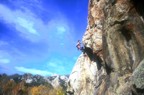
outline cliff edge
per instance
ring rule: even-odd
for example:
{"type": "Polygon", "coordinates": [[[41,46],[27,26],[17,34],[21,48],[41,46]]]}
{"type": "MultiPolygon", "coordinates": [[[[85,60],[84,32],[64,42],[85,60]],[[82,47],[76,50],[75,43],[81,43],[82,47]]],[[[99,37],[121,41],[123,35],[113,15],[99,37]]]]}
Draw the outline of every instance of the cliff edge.
{"type": "Polygon", "coordinates": [[[128,0],[89,0],[88,22],[87,29],[82,39],[85,49],[86,55],[82,54],[79,57],[75,65],[69,78],[67,93],[69,95],[144,95],[144,9],[144,1],[128,0]]]}

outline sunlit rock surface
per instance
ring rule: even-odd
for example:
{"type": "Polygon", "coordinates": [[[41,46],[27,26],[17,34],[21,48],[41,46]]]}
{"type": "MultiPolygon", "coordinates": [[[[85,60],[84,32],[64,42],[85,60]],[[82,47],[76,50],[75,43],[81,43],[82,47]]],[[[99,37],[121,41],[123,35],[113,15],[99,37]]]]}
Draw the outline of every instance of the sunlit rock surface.
{"type": "Polygon", "coordinates": [[[82,39],[85,49],[86,54],[81,54],[76,63],[69,78],[67,93],[70,95],[144,95],[144,38],[144,1],[128,0],[89,0],[89,4],[88,21],[87,29],[82,39]]]}
{"type": "Polygon", "coordinates": [[[68,79],[68,77],[66,76],[62,76],[58,75],[50,82],[51,84],[54,88],[61,87],[66,88],[66,83],[68,79]]]}
{"type": "Polygon", "coordinates": [[[91,61],[89,57],[87,56],[85,56],[81,55],[78,59],[69,78],[68,87],[68,89],[67,90],[71,92],[75,91],[76,93],[73,94],[78,95],[93,95],[93,91],[94,91],[96,84],[97,82],[98,84],[98,80],[100,77],[96,75],[99,75],[104,74],[104,70],[101,68],[99,71],[96,64],[98,63],[95,61],[91,61]]]}

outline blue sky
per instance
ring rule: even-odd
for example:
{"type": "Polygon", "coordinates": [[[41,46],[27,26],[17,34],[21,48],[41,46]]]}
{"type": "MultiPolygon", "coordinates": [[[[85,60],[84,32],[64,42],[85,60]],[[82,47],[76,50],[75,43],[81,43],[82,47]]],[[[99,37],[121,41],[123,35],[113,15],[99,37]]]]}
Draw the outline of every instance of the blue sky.
{"type": "Polygon", "coordinates": [[[16,73],[20,74],[27,73],[38,74],[46,76],[49,75],[58,74],[62,75],[70,73],[77,59],[81,52],[76,49],[75,45],[78,39],[81,40],[86,28],[87,22],[88,4],[88,0],[0,0],[0,73],[14,74],[16,73]]]}

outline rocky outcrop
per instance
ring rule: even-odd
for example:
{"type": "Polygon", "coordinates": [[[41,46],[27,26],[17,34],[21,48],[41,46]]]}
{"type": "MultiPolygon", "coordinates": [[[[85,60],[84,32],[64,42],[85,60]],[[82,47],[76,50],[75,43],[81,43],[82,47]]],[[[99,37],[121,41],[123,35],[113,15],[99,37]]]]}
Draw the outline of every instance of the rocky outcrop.
{"type": "Polygon", "coordinates": [[[68,85],[66,85],[68,78],[67,76],[62,76],[58,75],[50,82],[48,82],[52,84],[51,85],[55,88],[61,87],[65,89],[66,89],[66,86],[68,85]]]}
{"type": "Polygon", "coordinates": [[[85,54],[82,54],[78,59],[69,78],[68,86],[69,86],[67,91],[69,94],[80,95],[144,95],[144,38],[144,1],[128,0],[89,0],[88,24],[87,29],[83,37],[83,43],[85,47],[85,54]]]}

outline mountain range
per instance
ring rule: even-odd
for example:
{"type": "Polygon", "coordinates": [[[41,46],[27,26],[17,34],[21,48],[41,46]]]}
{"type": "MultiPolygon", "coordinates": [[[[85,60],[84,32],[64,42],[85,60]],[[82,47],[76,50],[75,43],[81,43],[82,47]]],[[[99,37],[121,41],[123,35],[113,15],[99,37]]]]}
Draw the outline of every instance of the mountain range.
{"type": "Polygon", "coordinates": [[[16,74],[8,76],[9,75],[4,74],[0,74],[0,95],[63,95],[63,93],[65,93],[67,85],[68,75],[66,76],[60,76],[60,75],[44,77],[39,75],[26,74],[22,75],[16,74]]]}

